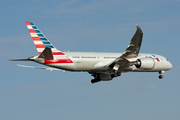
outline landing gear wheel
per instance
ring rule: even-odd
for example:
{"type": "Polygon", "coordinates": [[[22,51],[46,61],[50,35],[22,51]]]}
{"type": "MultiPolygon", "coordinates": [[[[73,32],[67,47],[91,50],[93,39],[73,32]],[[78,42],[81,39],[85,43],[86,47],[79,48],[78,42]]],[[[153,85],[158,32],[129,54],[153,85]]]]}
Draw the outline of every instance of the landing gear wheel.
{"type": "Polygon", "coordinates": [[[92,79],[91,82],[92,84],[102,81],[100,79],[92,79]]]}
{"type": "Polygon", "coordinates": [[[118,76],[117,73],[114,73],[114,77],[117,77],[118,76]]]}
{"type": "Polygon", "coordinates": [[[92,84],[96,82],[95,81],[93,78],[91,81],[92,84]]]}
{"type": "Polygon", "coordinates": [[[121,76],[121,72],[119,72],[118,71],[117,76],[121,76]]]}
{"type": "Polygon", "coordinates": [[[111,77],[114,78],[115,77],[114,74],[111,74],[111,77]]]}
{"type": "Polygon", "coordinates": [[[116,77],[121,76],[121,72],[115,71],[113,72],[115,73],[110,76],[112,77],[116,77]]]}
{"type": "Polygon", "coordinates": [[[163,77],[163,75],[159,75],[159,79],[162,79],[163,77]]]}

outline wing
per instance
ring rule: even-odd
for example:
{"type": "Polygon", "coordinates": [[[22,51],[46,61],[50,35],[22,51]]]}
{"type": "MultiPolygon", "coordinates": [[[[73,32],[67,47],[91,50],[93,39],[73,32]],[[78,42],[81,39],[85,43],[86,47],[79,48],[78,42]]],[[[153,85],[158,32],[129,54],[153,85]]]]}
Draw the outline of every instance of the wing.
{"type": "Polygon", "coordinates": [[[128,46],[122,55],[115,60],[111,62],[111,63],[106,66],[107,68],[108,66],[113,67],[114,70],[116,70],[120,67],[128,66],[130,63],[131,62],[135,62],[137,59],[137,57],[139,53],[142,41],[143,33],[140,27],[136,25],[137,29],[136,32],[131,40],[130,44],[128,46]]]}

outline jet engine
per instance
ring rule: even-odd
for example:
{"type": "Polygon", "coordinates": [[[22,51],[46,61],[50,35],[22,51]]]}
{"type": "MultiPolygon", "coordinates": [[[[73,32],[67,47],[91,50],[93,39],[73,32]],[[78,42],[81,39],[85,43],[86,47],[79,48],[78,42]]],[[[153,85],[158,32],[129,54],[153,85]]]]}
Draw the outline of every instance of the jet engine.
{"type": "Polygon", "coordinates": [[[109,81],[113,79],[112,74],[108,73],[100,73],[100,77],[101,81],[109,81]]]}
{"type": "Polygon", "coordinates": [[[136,65],[135,66],[140,69],[142,69],[149,70],[154,68],[155,64],[155,62],[153,58],[140,58],[142,59],[138,59],[136,65]]]}

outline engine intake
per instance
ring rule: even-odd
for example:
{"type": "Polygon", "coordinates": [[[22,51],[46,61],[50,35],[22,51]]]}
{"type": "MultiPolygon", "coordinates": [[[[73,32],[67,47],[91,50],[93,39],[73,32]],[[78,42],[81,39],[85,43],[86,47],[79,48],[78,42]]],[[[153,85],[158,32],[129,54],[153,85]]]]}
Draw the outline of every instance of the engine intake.
{"type": "Polygon", "coordinates": [[[153,58],[140,58],[142,59],[138,59],[136,65],[135,66],[140,69],[142,69],[149,70],[154,68],[155,64],[155,62],[153,58]]]}

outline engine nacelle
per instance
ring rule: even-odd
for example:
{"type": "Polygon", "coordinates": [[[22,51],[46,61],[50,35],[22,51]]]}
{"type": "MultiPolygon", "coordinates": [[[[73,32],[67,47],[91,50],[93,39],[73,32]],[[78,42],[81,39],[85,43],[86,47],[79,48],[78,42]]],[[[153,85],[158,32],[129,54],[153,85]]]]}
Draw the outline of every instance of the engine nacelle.
{"type": "Polygon", "coordinates": [[[153,58],[140,58],[142,59],[138,59],[137,64],[135,66],[140,69],[142,69],[149,70],[154,68],[155,64],[155,62],[153,58]]]}
{"type": "Polygon", "coordinates": [[[101,81],[109,81],[113,79],[112,74],[110,73],[100,73],[100,77],[101,81]]]}

